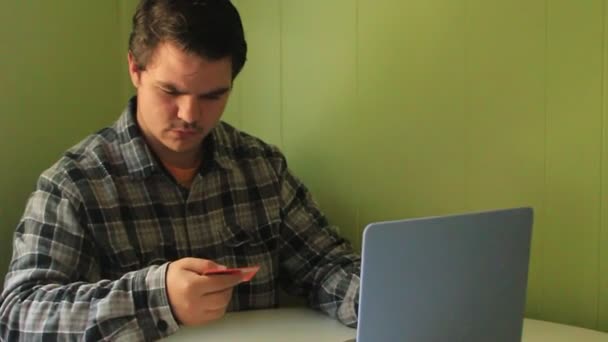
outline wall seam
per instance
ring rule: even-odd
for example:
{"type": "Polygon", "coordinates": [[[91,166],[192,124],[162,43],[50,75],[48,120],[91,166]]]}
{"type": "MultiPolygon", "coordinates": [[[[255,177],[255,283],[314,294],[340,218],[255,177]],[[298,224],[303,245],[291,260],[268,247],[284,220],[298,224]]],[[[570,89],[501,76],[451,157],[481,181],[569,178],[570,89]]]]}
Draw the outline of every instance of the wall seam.
{"type": "Polygon", "coordinates": [[[282,0],[277,0],[278,19],[279,31],[279,110],[280,130],[279,135],[281,147],[282,151],[286,151],[286,145],[284,137],[285,136],[284,131],[285,127],[284,118],[285,113],[284,112],[285,107],[284,92],[284,40],[283,11],[282,0]]]}
{"type": "MultiPolygon", "coordinates": [[[[357,111],[356,116],[360,117],[359,115],[361,98],[360,93],[360,38],[360,0],[356,0],[355,3],[355,76],[355,110],[357,111]]],[[[358,232],[358,242],[360,247],[362,247],[363,239],[362,237],[364,229],[363,224],[361,221],[361,190],[356,197],[355,220],[355,226],[358,232]]],[[[358,158],[357,163],[362,163],[362,160],[358,158]]],[[[363,170],[363,168],[359,166],[359,170],[363,170]]]]}
{"type": "Polygon", "coordinates": [[[606,0],[602,2],[602,73],[601,94],[601,127],[600,150],[600,184],[599,197],[600,195],[599,216],[598,247],[598,272],[597,295],[596,328],[599,328],[601,324],[602,300],[603,299],[601,293],[603,277],[602,274],[602,241],[604,225],[604,202],[603,198],[604,188],[604,171],[603,173],[605,159],[604,158],[604,154],[606,114],[606,103],[605,99],[606,79],[606,0]]]}
{"type": "MultiPolygon", "coordinates": [[[[543,199],[542,197],[542,216],[546,219],[548,210],[548,164],[549,140],[548,136],[549,114],[549,100],[548,87],[549,69],[548,65],[549,45],[549,1],[545,0],[545,21],[544,72],[544,92],[543,96],[544,108],[544,154],[544,162],[543,166],[544,170],[543,199]]],[[[540,243],[539,246],[541,250],[539,254],[541,259],[539,262],[540,267],[539,271],[541,274],[541,279],[545,279],[544,274],[545,272],[546,250],[540,243]]],[[[544,298],[540,298],[538,306],[538,312],[542,314],[543,308],[544,298]]],[[[546,293],[546,283],[541,281],[541,293],[546,293]]]]}

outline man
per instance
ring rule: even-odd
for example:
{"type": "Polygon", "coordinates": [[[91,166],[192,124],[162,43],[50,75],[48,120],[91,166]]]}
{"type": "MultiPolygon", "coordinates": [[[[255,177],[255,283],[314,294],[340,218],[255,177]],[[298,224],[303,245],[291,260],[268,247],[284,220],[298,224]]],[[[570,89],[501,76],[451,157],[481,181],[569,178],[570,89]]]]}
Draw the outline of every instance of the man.
{"type": "Polygon", "coordinates": [[[226,311],[277,307],[279,285],[292,294],[306,297],[311,307],[318,308],[350,326],[356,326],[360,260],[346,241],[335,234],[303,185],[287,167],[285,159],[277,149],[220,121],[235,79],[246,61],[246,45],[239,15],[229,0],[142,0],[135,13],[128,56],[129,72],[137,93],[114,125],[102,130],[70,149],[56,164],[42,174],[15,233],[13,257],[0,300],[0,340],[84,339],[89,340],[153,340],[173,334],[181,325],[200,325],[221,318],[226,311]],[[205,271],[225,267],[257,266],[261,269],[249,283],[239,275],[205,275],[205,271]]]}

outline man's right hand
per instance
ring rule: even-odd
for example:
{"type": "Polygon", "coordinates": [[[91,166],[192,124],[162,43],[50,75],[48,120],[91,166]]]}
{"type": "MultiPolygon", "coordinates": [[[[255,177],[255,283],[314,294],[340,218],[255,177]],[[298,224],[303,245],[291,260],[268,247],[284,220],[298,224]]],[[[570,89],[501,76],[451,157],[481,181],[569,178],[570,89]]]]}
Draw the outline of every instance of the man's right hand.
{"type": "Polygon", "coordinates": [[[205,270],[223,267],[209,260],[193,258],[183,258],[169,264],[166,276],[166,286],[169,302],[176,320],[184,325],[201,325],[221,318],[225,313],[231,298],[234,286],[242,282],[242,275],[218,275],[208,276],[202,275],[205,270]]]}

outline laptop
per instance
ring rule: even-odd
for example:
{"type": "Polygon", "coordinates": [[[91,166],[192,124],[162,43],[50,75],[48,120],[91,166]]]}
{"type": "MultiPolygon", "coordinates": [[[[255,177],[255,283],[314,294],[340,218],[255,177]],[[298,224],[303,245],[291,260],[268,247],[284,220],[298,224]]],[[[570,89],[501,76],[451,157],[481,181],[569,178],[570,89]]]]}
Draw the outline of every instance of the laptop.
{"type": "Polygon", "coordinates": [[[363,237],[359,319],[356,342],[428,341],[509,342],[521,341],[526,294],[533,214],[532,208],[516,208],[503,210],[386,222],[372,223],[365,228],[363,237]]]}

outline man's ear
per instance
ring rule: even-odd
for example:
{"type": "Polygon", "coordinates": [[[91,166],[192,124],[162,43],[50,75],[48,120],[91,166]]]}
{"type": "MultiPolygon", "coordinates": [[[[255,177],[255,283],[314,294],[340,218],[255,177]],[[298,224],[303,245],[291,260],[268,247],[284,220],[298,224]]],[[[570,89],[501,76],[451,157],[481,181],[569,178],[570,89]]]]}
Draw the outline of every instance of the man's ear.
{"type": "Polygon", "coordinates": [[[136,62],[134,57],[131,51],[129,51],[128,54],[128,64],[129,74],[133,85],[136,89],[140,85],[141,73],[142,70],[140,68],[136,62]]]}

